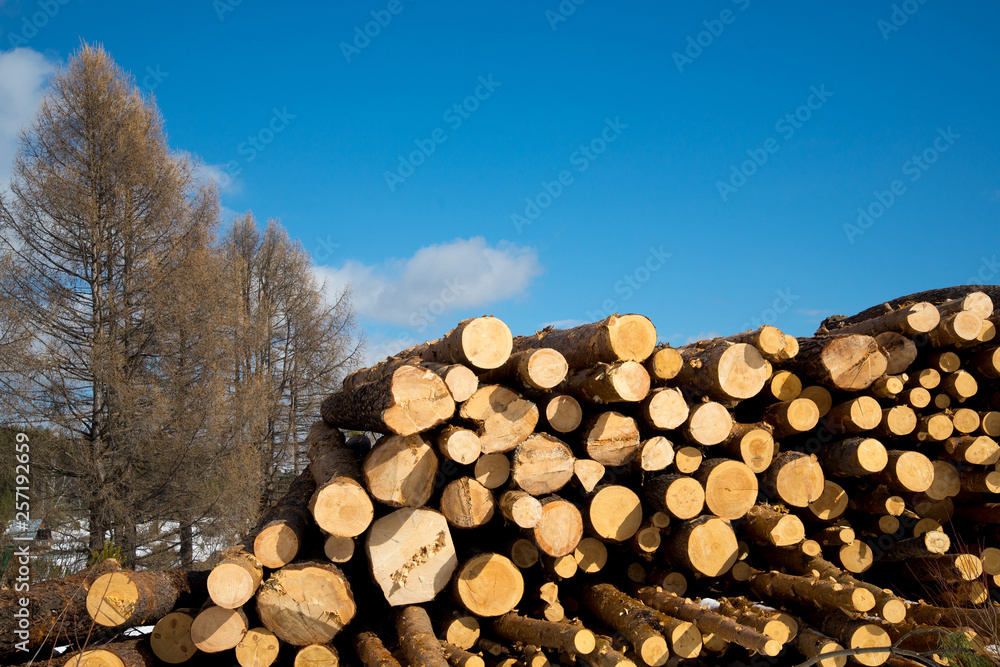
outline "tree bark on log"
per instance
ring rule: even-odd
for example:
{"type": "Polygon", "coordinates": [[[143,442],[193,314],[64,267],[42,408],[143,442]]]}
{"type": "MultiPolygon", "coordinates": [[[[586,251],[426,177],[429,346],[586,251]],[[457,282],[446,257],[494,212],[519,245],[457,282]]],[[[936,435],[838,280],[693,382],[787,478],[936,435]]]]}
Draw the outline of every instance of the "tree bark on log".
{"type": "Polygon", "coordinates": [[[157,663],[154,655],[149,646],[149,638],[138,638],[117,640],[77,652],[70,651],[58,658],[32,663],[39,665],[43,664],[55,667],[154,667],[157,663]]]}
{"type": "Polygon", "coordinates": [[[345,388],[329,396],[321,406],[322,418],[332,426],[350,429],[408,436],[428,430],[451,418],[455,411],[455,403],[444,381],[434,372],[419,366],[405,364],[351,389],[345,388]]]}
{"type": "Polygon", "coordinates": [[[557,350],[550,348],[535,348],[514,353],[501,367],[480,374],[479,380],[485,384],[492,384],[516,382],[526,389],[543,391],[553,389],[567,378],[569,367],[564,356],[557,350]]]}
{"type": "Polygon", "coordinates": [[[1000,302],[1000,288],[996,285],[964,285],[951,287],[934,289],[894,298],[882,304],[864,310],[855,315],[847,317],[838,315],[827,318],[822,325],[833,331],[837,322],[842,326],[846,326],[878,317],[886,313],[920,302],[928,302],[937,306],[956,299],[963,299],[972,292],[981,292],[989,296],[994,303],[1000,302]]]}
{"type": "Polygon", "coordinates": [[[598,363],[588,368],[577,371],[569,375],[561,386],[560,390],[577,398],[592,404],[625,403],[642,401],[650,392],[650,376],[642,365],[633,361],[609,363],[598,363]]]}
{"type": "Polygon", "coordinates": [[[885,447],[877,440],[873,438],[852,438],[828,444],[820,449],[818,458],[825,474],[837,477],[861,477],[880,472],[888,465],[888,457],[885,447]]]}
{"type": "Polygon", "coordinates": [[[402,667],[399,663],[386,648],[381,640],[373,631],[362,631],[355,636],[354,644],[355,650],[359,658],[366,667],[402,667]]]}
{"type": "Polygon", "coordinates": [[[449,664],[436,637],[428,614],[422,607],[411,605],[403,608],[397,617],[396,626],[400,646],[408,664],[412,667],[449,667],[449,664]]]}
{"type": "Polygon", "coordinates": [[[610,584],[598,584],[586,588],[584,592],[584,602],[590,611],[605,624],[621,633],[629,642],[645,664],[656,667],[665,663],[669,656],[669,650],[666,640],[655,628],[651,621],[651,610],[638,601],[625,594],[610,584]]]}

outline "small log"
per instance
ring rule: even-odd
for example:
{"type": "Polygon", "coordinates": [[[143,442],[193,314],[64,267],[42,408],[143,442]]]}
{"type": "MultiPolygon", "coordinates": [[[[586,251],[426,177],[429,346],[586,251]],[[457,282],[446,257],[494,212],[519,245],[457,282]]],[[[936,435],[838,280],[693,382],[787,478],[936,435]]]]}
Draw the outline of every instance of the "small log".
{"type": "Polygon", "coordinates": [[[447,484],[442,493],[440,504],[440,510],[451,526],[462,529],[469,529],[484,526],[493,517],[495,505],[494,497],[490,490],[474,479],[467,477],[461,477],[447,484]]]}
{"type": "Polygon", "coordinates": [[[479,438],[482,453],[494,453],[511,451],[534,431],[539,419],[538,407],[532,402],[515,392],[501,385],[483,385],[462,405],[459,411],[460,418],[474,424],[479,438]]]}
{"type": "MultiPolygon", "coordinates": [[[[234,609],[240,607],[251,599],[263,581],[263,567],[255,556],[238,547],[223,551],[223,559],[211,571],[207,580],[207,590],[214,604],[227,609],[234,609]]],[[[127,600],[130,596],[121,594],[121,599],[127,600]]],[[[134,600],[128,600],[127,605],[135,604],[134,600]]],[[[130,575],[128,579],[135,579],[130,575]]]]}
{"type": "Polygon", "coordinates": [[[332,563],[345,563],[351,560],[353,556],[355,548],[355,543],[353,538],[349,538],[331,535],[329,535],[324,542],[324,554],[332,563]]]}
{"type": "Polygon", "coordinates": [[[790,367],[802,375],[812,378],[827,387],[847,391],[857,391],[865,389],[886,372],[887,361],[874,338],[859,334],[839,334],[805,339],[799,338],[799,351],[795,358],[789,362],[790,367]]]}
{"type": "Polygon", "coordinates": [[[878,398],[889,400],[893,400],[905,389],[905,375],[886,375],[875,381],[870,388],[871,393],[878,398]]]}
{"type": "Polygon", "coordinates": [[[829,526],[813,534],[809,537],[826,547],[839,547],[854,542],[856,538],[856,534],[854,528],[845,522],[829,526]]]}
{"type": "MultiPolygon", "coordinates": [[[[98,625],[106,627],[130,627],[154,623],[176,607],[194,606],[204,600],[209,590],[206,583],[211,578],[207,571],[186,572],[160,571],[112,571],[101,575],[92,582],[86,595],[86,610],[98,625]]],[[[256,586],[248,592],[251,597],[256,586]]],[[[249,555],[251,561],[256,559],[249,555]]]]}
{"type": "Polygon", "coordinates": [[[450,644],[466,650],[472,649],[477,643],[480,637],[481,631],[480,625],[475,616],[460,611],[451,611],[442,618],[438,625],[440,638],[450,644]]]}
{"type": "Polygon", "coordinates": [[[307,561],[288,565],[272,573],[268,580],[262,585],[256,597],[256,608],[262,624],[283,641],[296,646],[329,643],[350,621],[356,613],[355,601],[348,581],[340,569],[328,562],[307,561]]]}
{"type": "Polygon", "coordinates": [[[765,385],[768,375],[765,362],[756,347],[745,343],[733,343],[723,339],[713,339],[678,348],[684,362],[673,383],[691,388],[698,393],[712,399],[724,402],[747,399],[759,394],[765,385]]]}
{"type": "Polygon", "coordinates": [[[885,448],[882,443],[873,438],[852,438],[825,445],[819,452],[818,458],[825,474],[837,477],[862,477],[882,471],[888,463],[888,456],[885,448]]]}
{"type": "Polygon", "coordinates": [[[850,498],[849,505],[852,509],[875,514],[888,514],[899,517],[905,509],[905,502],[901,497],[892,493],[887,486],[883,485],[870,490],[864,494],[856,495],[850,498]]]}
{"type": "Polygon", "coordinates": [[[446,459],[465,465],[471,464],[477,461],[481,453],[481,447],[479,437],[476,433],[468,429],[452,425],[447,425],[439,432],[433,435],[432,439],[438,450],[446,459]]]}
{"type": "Polygon", "coordinates": [[[432,362],[424,362],[420,365],[431,370],[440,376],[444,381],[456,404],[460,404],[466,400],[477,390],[480,379],[471,368],[462,364],[443,364],[432,362]]]}
{"type": "Polygon", "coordinates": [[[581,428],[583,447],[590,458],[606,466],[621,466],[632,462],[640,452],[640,434],[635,420],[620,413],[611,411],[595,415],[585,421],[581,428]]]}
{"type": "Polygon", "coordinates": [[[912,434],[917,426],[917,416],[911,407],[904,405],[898,405],[883,409],[880,424],[871,431],[871,435],[875,437],[902,437],[912,434]]]}
{"type": "Polygon", "coordinates": [[[704,487],[695,478],[676,474],[652,476],[643,486],[644,499],[655,509],[677,519],[685,520],[694,518],[700,514],[704,505],[705,497],[704,487]]]}
{"type": "Polygon", "coordinates": [[[983,567],[982,560],[974,554],[964,553],[962,554],[941,554],[919,558],[914,558],[906,560],[907,568],[916,576],[921,577],[922,581],[930,580],[948,582],[971,581],[979,579],[983,573],[983,567]]]}
{"type": "Polygon", "coordinates": [[[961,474],[960,479],[960,485],[962,490],[977,493],[988,493],[993,494],[1000,493],[1000,471],[967,471],[961,474]]]}
{"type": "Polygon", "coordinates": [[[830,430],[842,433],[857,433],[874,429],[881,422],[882,410],[877,400],[869,396],[861,396],[833,407],[824,419],[830,430]]]}
{"type": "Polygon", "coordinates": [[[643,423],[653,429],[662,430],[672,430],[680,427],[687,421],[690,411],[688,404],[680,389],[664,387],[652,390],[640,404],[638,413],[643,423]]]}
{"type": "Polygon", "coordinates": [[[435,479],[438,469],[438,459],[432,447],[419,435],[402,436],[389,435],[380,438],[366,458],[362,468],[366,486],[372,498],[391,507],[419,507],[425,505],[433,492],[435,479]]]}
{"type": "Polygon", "coordinates": [[[783,602],[810,603],[819,609],[844,610],[850,613],[864,613],[874,608],[876,603],[873,595],[867,590],[844,585],[833,581],[773,572],[759,572],[750,578],[750,587],[756,594],[783,602]]]}
{"type": "Polygon", "coordinates": [[[993,439],[988,436],[971,436],[966,435],[948,438],[942,442],[944,452],[953,460],[975,465],[992,465],[997,463],[1000,458],[1000,445],[993,439]]]}
{"type": "Polygon", "coordinates": [[[933,368],[925,368],[912,372],[909,376],[908,384],[912,386],[919,386],[929,390],[935,389],[939,386],[941,379],[941,375],[939,371],[933,368]]]}
{"type": "Polygon", "coordinates": [[[587,629],[567,624],[539,620],[520,616],[514,613],[508,613],[493,622],[493,630],[500,638],[576,654],[589,654],[597,647],[594,633],[587,629]]]}
{"type": "Polygon", "coordinates": [[[484,454],[476,460],[473,471],[475,479],[486,488],[492,490],[502,487],[509,480],[511,472],[511,462],[507,455],[502,453],[484,454]]]}
{"type": "Polygon", "coordinates": [[[646,472],[657,472],[665,469],[673,462],[675,454],[673,444],[666,438],[662,436],[653,436],[653,437],[641,442],[638,458],[639,468],[646,472]]]}
{"type": "Polygon", "coordinates": [[[775,403],[768,406],[764,412],[764,421],[770,425],[776,438],[781,438],[790,436],[810,430],[818,424],[820,419],[818,406],[810,399],[800,397],[790,401],[775,403]]]}
{"type": "Polygon", "coordinates": [[[871,549],[864,540],[857,539],[850,544],[842,546],[838,551],[838,558],[843,568],[848,571],[854,573],[861,573],[871,568],[874,560],[874,555],[871,549]]]}
{"type": "Polygon", "coordinates": [[[547,400],[541,413],[540,422],[559,433],[568,433],[577,429],[582,421],[583,412],[579,403],[575,398],[565,395],[555,395],[547,400]]]}
{"type": "Polygon", "coordinates": [[[485,667],[485,662],[482,657],[478,655],[465,650],[457,646],[442,641],[440,642],[442,651],[449,664],[453,667],[485,667]]]}
{"type": "Polygon", "coordinates": [[[194,619],[190,629],[192,642],[196,648],[205,653],[217,653],[234,649],[244,637],[250,628],[246,615],[241,609],[226,609],[218,606],[210,605],[201,610],[194,619]]]}
{"type": "Polygon", "coordinates": [[[776,448],[775,442],[772,434],[772,427],[764,423],[754,424],[745,424],[735,423],[727,438],[721,443],[721,447],[731,456],[737,460],[741,460],[755,473],[760,473],[767,469],[773,458],[776,448]]]}
{"type": "Polygon", "coordinates": [[[642,523],[642,509],[639,497],[628,487],[617,485],[606,485],[598,488],[591,498],[583,515],[588,531],[600,539],[612,542],[623,542],[629,540],[639,529],[642,523]]]}
{"type": "MultiPolygon", "coordinates": [[[[321,422],[316,422],[310,429],[307,439],[309,446],[310,472],[316,484],[315,492],[308,501],[308,507],[317,525],[328,534],[352,538],[363,533],[371,523],[374,511],[371,499],[363,485],[364,481],[356,452],[346,445],[343,433],[321,422]]],[[[379,442],[402,441],[406,439],[399,436],[392,436],[379,442]]],[[[288,544],[282,559],[292,550],[288,544]]],[[[420,441],[420,436],[414,435],[413,439],[420,441]]]]}
{"type": "Polygon", "coordinates": [[[192,640],[190,631],[196,612],[192,610],[178,610],[166,614],[156,622],[149,637],[150,647],[153,653],[159,660],[171,664],[178,664],[188,661],[198,652],[192,640]]]}
{"type": "Polygon", "coordinates": [[[398,660],[396,660],[374,632],[364,631],[354,636],[354,649],[362,663],[367,667],[401,667],[398,660]]]}
{"type": "Polygon", "coordinates": [[[490,316],[465,319],[440,339],[409,349],[406,353],[420,357],[426,361],[448,364],[463,364],[477,370],[490,370],[502,366],[512,353],[512,336],[506,324],[497,318],[490,316]]]}
{"type": "Polygon", "coordinates": [[[801,520],[795,515],[778,512],[766,505],[755,505],[747,511],[745,528],[747,532],[755,542],[777,546],[790,546],[801,543],[805,538],[805,529],[801,520]]]}
{"type": "Polygon", "coordinates": [[[905,390],[899,394],[898,400],[915,409],[921,409],[927,407],[931,401],[931,396],[929,391],[922,387],[914,387],[905,390]]]}
{"type": "Polygon", "coordinates": [[[592,667],[636,667],[635,663],[628,659],[621,653],[615,649],[610,639],[599,635],[595,637],[595,646],[594,650],[581,656],[592,667]]]}
{"type": "Polygon", "coordinates": [[[716,612],[732,619],[782,644],[786,643],[795,637],[798,631],[798,624],[793,617],[769,607],[764,607],[740,598],[720,598],[716,612]]]}
{"type": "Polygon", "coordinates": [[[976,431],[980,426],[980,415],[974,410],[967,408],[958,408],[952,415],[952,420],[955,430],[962,434],[970,434],[976,431]]]}
{"type": "Polygon", "coordinates": [[[819,522],[827,522],[836,520],[844,514],[848,507],[850,501],[846,492],[839,484],[827,479],[824,483],[824,490],[818,499],[808,504],[806,509],[808,514],[804,515],[819,522]]]}
{"type": "Polygon", "coordinates": [[[683,364],[683,359],[679,351],[666,344],[655,346],[653,353],[643,362],[645,367],[653,380],[661,382],[669,381],[676,377],[680,371],[683,364]]]}
{"type": "Polygon", "coordinates": [[[404,436],[416,434],[434,427],[452,417],[455,411],[455,402],[444,381],[431,370],[415,365],[404,364],[351,388],[345,388],[330,395],[321,406],[322,417],[329,425],[356,430],[398,434],[404,436]]]}
{"type": "MultiPolygon", "coordinates": [[[[870,648],[889,648],[892,644],[890,637],[882,627],[876,624],[861,620],[857,620],[841,612],[834,612],[818,617],[817,628],[827,635],[836,639],[847,649],[870,648]]],[[[884,663],[891,656],[888,650],[884,652],[874,652],[855,655],[853,659],[860,664],[870,667],[876,667],[884,663]]]]}
{"type": "Polygon", "coordinates": [[[576,460],[568,445],[551,435],[540,433],[530,435],[515,449],[512,457],[511,476],[513,481],[519,488],[532,495],[539,496],[557,491],[567,484],[574,474],[576,460]]]}
{"type": "Polygon", "coordinates": [[[549,346],[563,354],[571,369],[587,368],[599,362],[610,363],[621,361],[644,361],[651,355],[656,343],[655,328],[647,317],[640,315],[629,314],[625,315],[614,315],[595,323],[585,324],[569,329],[547,329],[530,336],[519,336],[514,339],[513,348],[515,352],[549,346]]]}
{"type": "Polygon", "coordinates": [[[991,346],[974,353],[971,359],[970,367],[980,375],[989,379],[995,379],[1000,378],[1000,346],[991,346]]]}
{"type": "Polygon", "coordinates": [[[717,577],[729,570],[739,557],[736,537],[727,520],[711,516],[703,516],[682,523],[666,540],[666,549],[673,561],[704,576],[717,577]]]}
{"type": "Polygon", "coordinates": [[[889,489],[895,491],[919,493],[927,490],[933,482],[934,470],[932,462],[924,455],[918,452],[899,450],[891,450],[887,452],[888,461],[885,468],[872,476],[876,481],[886,484],[889,489]]]}
{"type": "Polygon", "coordinates": [[[875,336],[876,343],[887,360],[886,373],[893,375],[904,372],[916,360],[918,352],[916,345],[911,339],[897,332],[883,332],[875,336]]]}
{"type": "Polygon", "coordinates": [[[450,667],[439,641],[434,634],[430,619],[427,613],[422,607],[411,605],[403,608],[397,616],[396,625],[400,646],[407,662],[411,665],[418,665],[422,667],[450,667]]]}
{"type": "Polygon", "coordinates": [[[769,395],[779,401],[790,401],[798,397],[802,389],[802,383],[798,376],[790,371],[783,370],[773,374],[767,384],[769,395]]]}
{"type": "Polygon", "coordinates": [[[519,603],[524,592],[524,582],[520,571],[512,561],[502,555],[494,553],[482,553],[470,558],[458,568],[454,581],[455,596],[467,610],[480,617],[493,617],[502,615],[514,609],[519,603]]]}
{"type": "Polygon", "coordinates": [[[696,445],[708,446],[716,445],[724,441],[732,430],[733,420],[728,410],[721,404],[711,401],[702,403],[691,408],[687,422],[681,428],[682,435],[696,445]]]}
{"type": "MultiPolygon", "coordinates": [[[[69,651],[58,659],[44,662],[44,664],[63,667],[154,667],[156,660],[150,648],[148,638],[121,639],[104,644],[99,647],[76,652],[69,651]]],[[[29,664],[43,664],[41,660],[29,664]]]]}
{"type": "Polygon", "coordinates": [[[541,500],[542,506],[542,516],[537,525],[532,529],[531,534],[540,550],[549,556],[556,557],[564,556],[572,553],[583,537],[583,518],[578,508],[574,505],[556,496],[549,496],[541,500]]]}
{"type": "Polygon", "coordinates": [[[823,470],[815,456],[792,451],[783,453],[776,457],[769,468],[760,477],[762,491],[773,498],[777,497],[789,505],[796,507],[805,507],[819,498],[823,494],[825,481],[823,470]]]}
{"type": "Polygon", "coordinates": [[[650,388],[650,376],[642,365],[633,361],[610,363],[599,363],[569,375],[560,387],[562,391],[592,404],[599,404],[642,401],[648,395],[650,388]]]}
{"type": "Polygon", "coordinates": [[[711,459],[703,462],[694,476],[705,489],[705,505],[709,511],[717,516],[729,519],[738,519],[744,516],[756,502],[758,491],[757,477],[749,467],[743,463],[727,459],[711,459]]]}
{"type": "Polygon", "coordinates": [[[601,570],[607,564],[608,556],[608,552],[603,542],[591,537],[583,537],[574,550],[573,555],[579,569],[586,574],[593,574],[601,570]]]}
{"type": "Polygon", "coordinates": [[[496,369],[482,373],[479,378],[483,383],[492,384],[517,382],[525,390],[547,391],[554,388],[566,379],[569,367],[564,356],[557,350],[550,348],[535,348],[514,353],[504,364],[496,369]]]}
{"type": "Polygon", "coordinates": [[[430,601],[446,586],[457,565],[457,557],[447,521],[444,516],[434,510],[405,508],[391,513],[375,521],[366,537],[366,550],[373,577],[391,606],[396,606],[430,601]]]}
{"type": "Polygon", "coordinates": [[[521,528],[527,529],[534,528],[540,520],[542,515],[542,507],[537,498],[521,490],[508,490],[501,495],[498,503],[501,513],[505,518],[521,528]]]}
{"type": "Polygon", "coordinates": [[[824,417],[832,407],[833,403],[832,396],[828,390],[817,385],[804,387],[797,398],[811,400],[818,407],[820,419],[824,417]]]}
{"type": "Polygon", "coordinates": [[[959,494],[962,488],[961,483],[961,477],[956,469],[950,462],[942,460],[936,460],[931,462],[934,467],[934,477],[931,486],[926,490],[925,495],[933,500],[940,501],[959,494]]]}
{"type": "Polygon", "coordinates": [[[926,302],[917,302],[904,307],[888,311],[880,315],[830,330],[837,333],[849,333],[874,334],[886,331],[894,331],[910,336],[931,331],[937,326],[940,320],[940,314],[938,310],[933,304],[926,302]]]}
{"type": "Polygon", "coordinates": [[[932,346],[942,347],[975,341],[983,328],[983,319],[968,311],[962,311],[942,318],[938,326],[926,334],[926,339],[932,346]]]}
{"type": "Polygon", "coordinates": [[[835,640],[809,627],[803,627],[797,635],[794,641],[794,646],[799,653],[809,659],[818,659],[817,664],[821,667],[844,667],[848,656],[840,656],[832,658],[822,658],[823,655],[843,650],[842,646],[835,640]]]}
{"type": "Polygon", "coordinates": [[[339,656],[334,646],[327,644],[312,644],[298,649],[292,667],[338,667],[340,664],[339,656]]]}
{"type": "Polygon", "coordinates": [[[944,532],[935,530],[925,532],[921,535],[896,542],[888,552],[882,554],[881,560],[885,562],[898,562],[945,553],[949,550],[951,543],[950,539],[944,532]]]}
{"type": "Polygon", "coordinates": [[[994,411],[980,413],[981,421],[979,429],[979,433],[995,438],[1000,436],[1000,412],[994,411]]]}
{"type": "Polygon", "coordinates": [[[978,388],[978,384],[974,376],[963,370],[959,370],[945,376],[942,382],[942,390],[952,398],[958,401],[964,401],[976,395],[978,388]]]}
{"type": "Polygon", "coordinates": [[[271,631],[263,627],[249,629],[235,649],[235,655],[238,663],[243,667],[268,667],[277,660],[281,646],[280,641],[271,631]]]}
{"type": "Polygon", "coordinates": [[[797,341],[794,347],[790,347],[785,334],[775,327],[763,324],[760,328],[725,337],[724,340],[734,343],[745,343],[754,346],[763,358],[771,362],[778,363],[794,357],[798,350],[797,341]]]}
{"type": "Polygon", "coordinates": [[[540,551],[533,541],[526,538],[519,538],[510,543],[509,548],[509,555],[511,560],[519,568],[523,570],[530,569],[541,561],[540,551]]]}
{"type": "Polygon", "coordinates": [[[604,623],[624,635],[645,664],[655,667],[664,664],[669,656],[669,650],[666,640],[655,628],[651,621],[649,609],[640,602],[628,596],[610,584],[600,584],[584,589],[584,601],[589,610],[604,623]]]}
{"type": "Polygon", "coordinates": [[[678,449],[675,454],[674,466],[678,473],[687,474],[693,473],[699,468],[703,460],[703,456],[700,450],[695,447],[688,446],[678,449]]]}

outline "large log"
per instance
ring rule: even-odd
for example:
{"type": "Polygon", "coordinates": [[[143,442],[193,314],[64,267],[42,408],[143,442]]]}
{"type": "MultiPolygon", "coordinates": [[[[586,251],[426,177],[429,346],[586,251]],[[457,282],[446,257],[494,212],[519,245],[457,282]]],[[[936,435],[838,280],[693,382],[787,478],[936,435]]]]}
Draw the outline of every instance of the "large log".
{"type": "Polygon", "coordinates": [[[448,523],[443,515],[433,510],[404,508],[382,517],[373,523],[366,540],[366,551],[373,578],[380,588],[391,606],[414,604],[430,601],[446,587],[457,565],[457,558],[448,523]]]}
{"type": "Polygon", "coordinates": [[[972,292],[981,292],[989,296],[994,303],[1000,301],[1000,288],[996,285],[963,285],[951,287],[933,289],[898,297],[864,310],[855,315],[847,317],[841,315],[837,315],[826,318],[821,325],[832,331],[838,326],[849,326],[857,322],[861,322],[881,316],[889,312],[920,302],[927,302],[938,306],[957,299],[963,299],[972,292]]]}
{"type": "Polygon", "coordinates": [[[712,516],[704,516],[684,522],[666,539],[666,549],[673,561],[704,576],[717,577],[729,570],[736,561],[739,555],[736,537],[729,523],[723,519],[712,516]]]}
{"type": "Polygon", "coordinates": [[[800,452],[791,451],[783,453],[774,459],[771,465],[761,476],[761,487],[765,494],[773,498],[779,498],[792,507],[805,507],[819,498],[823,494],[825,479],[822,468],[814,455],[807,455],[800,452]]]}
{"type": "Polygon", "coordinates": [[[124,638],[77,652],[70,651],[59,658],[43,662],[37,661],[30,664],[43,664],[55,667],[153,667],[157,664],[153,653],[150,648],[148,638],[124,638]]]}
{"type": "Polygon", "coordinates": [[[684,436],[694,444],[706,446],[716,445],[724,441],[729,435],[732,430],[733,422],[730,412],[720,403],[709,401],[698,404],[691,408],[687,422],[682,426],[681,431],[684,436]]]}
{"type": "Polygon", "coordinates": [[[644,499],[655,509],[668,514],[672,517],[683,520],[692,519],[700,514],[704,505],[705,495],[704,487],[695,478],[676,474],[668,474],[651,477],[643,486],[644,499]]]}
{"type": "Polygon", "coordinates": [[[281,647],[281,643],[271,631],[263,627],[249,629],[234,650],[237,661],[242,667],[268,667],[277,660],[281,647]]]}
{"type": "Polygon", "coordinates": [[[482,454],[505,452],[512,450],[533,432],[538,422],[539,414],[537,405],[510,389],[499,385],[483,385],[460,408],[458,416],[474,425],[479,438],[482,454]]]}
{"type": "Polygon", "coordinates": [[[873,594],[867,590],[827,580],[775,572],[759,572],[750,577],[750,587],[756,594],[779,601],[811,604],[820,609],[843,610],[849,613],[864,613],[874,608],[876,603],[873,594]]]}
{"type": "Polygon", "coordinates": [[[191,625],[191,638],[194,645],[201,651],[205,653],[217,653],[234,649],[242,640],[250,628],[246,614],[240,609],[227,609],[213,605],[209,605],[198,612],[191,625]]]}
{"type": "Polygon", "coordinates": [[[598,363],[613,363],[619,361],[644,361],[651,355],[656,343],[656,329],[647,318],[641,315],[622,315],[614,315],[595,323],[585,324],[569,329],[546,329],[531,336],[517,336],[512,343],[514,352],[545,347],[553,348],[562,353],[571,369],[583,369],[598,363]]]}
{"type": "Polygon", "coordinates": [[[149,638],[151,649],[157,658],[166,663],[175,664],[186,662],[198,652],[192,640],[190,631],[196,612],[190,609],[173,611],[161,617],[155,624],[149,638]]]}
{"type": "Polygon", "coordinates": [[[130,627],[154,623],[178,606],[192,606],[201,603],[207,595],[206,582],[210,577],[208,571],[125,571],[121,572],[108,572],[95,579],[86,595],[86,605],[88,613],[99,625],[107,627],[130,627]]]}
{"type": "Polygon", "coordinates": [[[776,448],[771,426],[763,423],[747,424],[735,423],[728,437],[720,444],[731,457],[742,461],[755,473],[760,473],[767,469],[773,458],[776,448]]]}
{"type": "MultiPolygon", "coordinates": [[[[925,301],[910,304],[900,308],[886,311],[880,314],[875,314],[868,319],[854,321],[854,318],[847,318],[830,327],[827,331],[835,333],[853,333],[874,335],[882,332],[891,331],[911,336],[931,331],[937,326],[940,320],[940,313],[934,305],[925,301]]],[[[828,333],[821,328],[817,333],[828,333]]]]}
{"type": "Polygon", "coordinates": [[[606,485],[597,488],[596,492],[591,496],[583,515],[587,529],[598,538],[611,542],[623,542],[630,539],[639,529],[642,523],[642,509],[639,497],[630,488],[619,485],[606,485]]]}
{"type": "Polygon", "coordinates": [[[633,461],[638,454],[641,443],[639,430],[635,420],[620,413],[611,411],[595,415],[585,421],[580,430],[584,449],[590,458],[606,466],[616,466],[625,465],[633,461]]]}
{"type": "Polygon", "coordinates": [[[19,654],[18,644],[33,653],[41,648],[68,643],[74,646],[83,646],[89,637],[91,643],[108,638],[111,633],[95,627],[86,607],[86,599],[92,583],[104,574],[120,570],[118,562],[110,559],[65,578],[31,583],[29,591],[19,591],[13,588],[0,591],[0,607],[6,611],[0,617],[0,660],[7,660],[19,654]],[[25,616],[18,615],[21,609],[27,609],[25,616]],[[27,606],[20,604],[22,599],[27,599],[27,606]]]}
{"type": "Polygon", "coordinates": [[[462,529],[471,529],[485,525],[493,517],[495,506],[495,501],[492,493],[479,482],[469,477],[461,477],[447,484],[442,493],[440,504],[441,512],[451,526],[462,529]]]}
{"type": "Polygon", "coordinates": [[[918,452],[902,450],[892,450],[887,452],[888,461],[886,467],[881,471],[872,476],[875,480],[884,483],[893,491],[919,493],[927,490],[932,485],[934,474],[934,468],[932,462],[924,455],[918,452]]]}
{"type": "Polygon", "coordinates": [[[757,477],[746,464],[733,460],[720,458],[705,460],[693,476],[705,487],[705,505],[712,514],[729,519],[738,519],[743,517],[757,501],[758,487],[757,477]]]}
{"type": "Polygon", "coordinates": [[[442,364],[463,364],[477,370],[490,370],[502,366],[510,356],[512,336],[506,324],[497,318],[489,316],[465,319],[443,337],[405,350],[396,355],[396,359],[418,358],[427,361],[442,364]]]}
{"type": "Polygon", "coordinates": [[[887,361],[874,338],[860,334],[843,334],[804,339],[799,339],[800,350],[797,356],[787,363],[800,374],[814,379],[821,384],[830,388],[846,391],[859,391],[868,387],[886,372],[887,361]]]}
{"type": "Polygon", "coordinates": [[[256,597],[256,608],[262,624],[283,641],[296,646],[328,643],[349,623],[356,613],[356,604],[348,581],[340,569],[333,564],[315,561],[307,561],[288,565],[272,573],[268,580],[262,585],[256,597]]]}
{"type": "Polygon", "coordinates": [[[573,504],[556,496],[549,496],[541,500],[542,508],[542,514],[537,525],[531,529],[532,536],[539,549],[549,556],[556,558],[572,554],[583,537],[583,520],[579,509],[573,504]]]}

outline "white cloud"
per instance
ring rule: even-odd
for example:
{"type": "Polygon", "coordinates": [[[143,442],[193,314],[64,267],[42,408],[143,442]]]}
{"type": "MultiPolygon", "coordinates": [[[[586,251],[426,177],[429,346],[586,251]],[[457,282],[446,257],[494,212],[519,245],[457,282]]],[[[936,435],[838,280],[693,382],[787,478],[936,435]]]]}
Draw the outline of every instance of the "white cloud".
{"type": "Polygon", "coordinates": [[[243,181],[236,176],[230,175],[226,170],[224,164],[213,164],[199,163],[196,168],[195,174],[195,178],[205,182],[214,182],[217,186],[221,195],[232,194],[238,194],[242,189],[243,181]]]}
{"type": "Polygon", "coordinates": [[[536,250],[503,241],[493,248],[481,237],[422,247],[411,258],[391,259],[377,265],[368,265],[351,260],[338,267],[319,267],[315,269],[319,279],[327,283],[329,293],[334,294],[348,284],[352,285],[352,301],[358,313],[371,319],[410,327],[421,332],[446,313],[456,309],[483,308],[493,303],[523,295],[531,282],[541,271],[536,250]]]}
{"type": "Polygon", "coordinates": [[[6,188],[16,150],[19,133],[23,125],[32,119],[41,97],[47,79],[54,72],[56,64],[37,51],[27,48],[18,48],[13,50],[0,52],[0,188],[6,188]]]}

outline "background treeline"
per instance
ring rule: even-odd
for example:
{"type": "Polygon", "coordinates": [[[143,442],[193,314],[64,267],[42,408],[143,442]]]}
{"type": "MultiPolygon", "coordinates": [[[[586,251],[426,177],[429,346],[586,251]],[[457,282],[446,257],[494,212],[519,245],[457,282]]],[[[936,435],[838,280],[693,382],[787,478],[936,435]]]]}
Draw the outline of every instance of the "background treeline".
{"type": "Polygon", "coordinates": [[[262,227],[251,214],[223,223],[215,185],[199,177],[196,161],[169,148],[158,109],[102,48],[84,45],[53,78],[32,122],[23,129],[8,191],[0,195],[0,425],[7,427],[0,442],[0,529],[8,525],[14,431],[32,428],[32,514],[53,529],[54,546],[83,559],[110,541],[129,564],[162,565],[191,564],[200,545],[232,542],[281,491],[282,481],[302,468],[299,444],[318,411],[318,403],[358,360],[361,343],[347,292],[328,295],[314,277],[310,255],[273,219],[262,227]]]}

